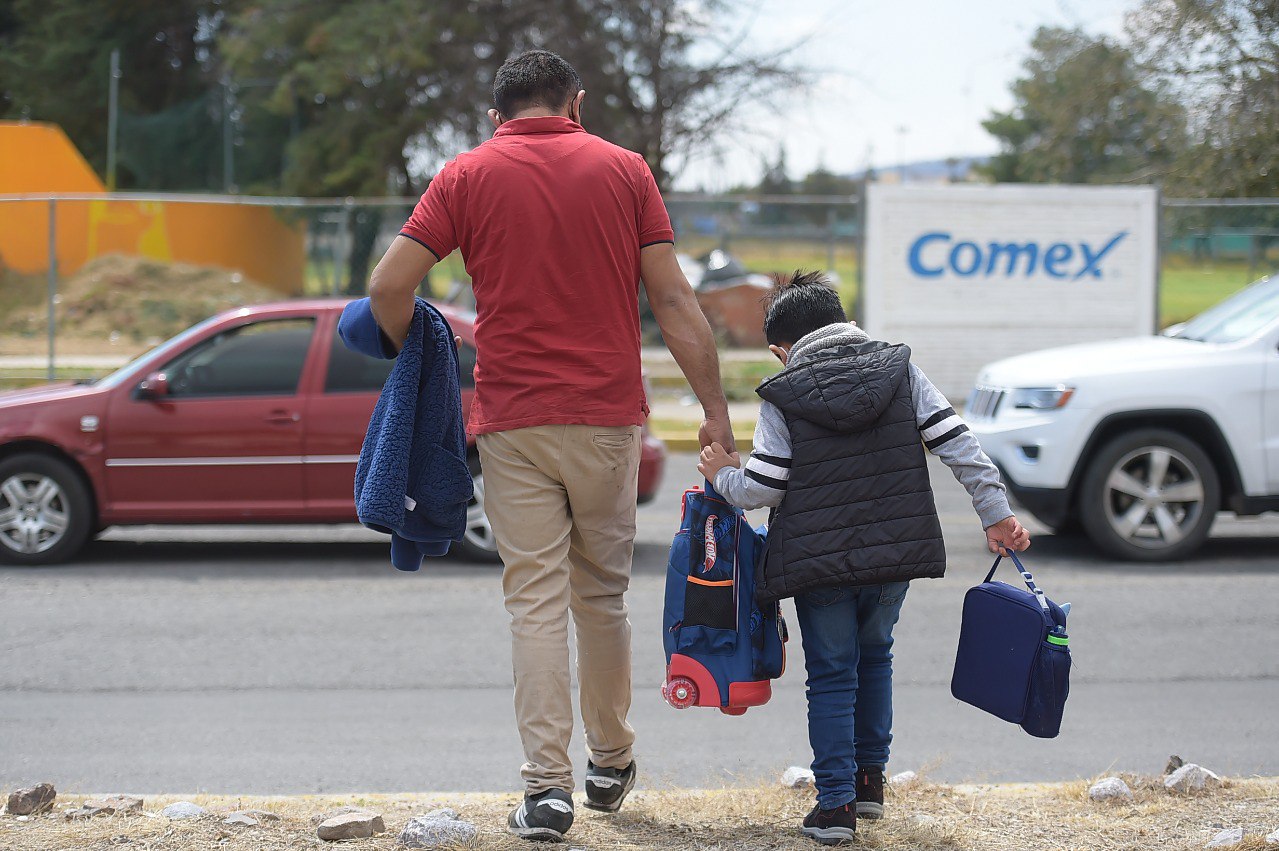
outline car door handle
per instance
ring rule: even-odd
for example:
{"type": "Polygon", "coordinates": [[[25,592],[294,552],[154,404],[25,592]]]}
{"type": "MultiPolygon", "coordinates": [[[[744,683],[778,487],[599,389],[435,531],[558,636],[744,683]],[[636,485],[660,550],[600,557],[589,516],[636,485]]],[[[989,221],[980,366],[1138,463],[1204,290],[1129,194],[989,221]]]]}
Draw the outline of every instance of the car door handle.
{"type": "Polygon", "coordinates": [[[275,410],[266,415],[264,419],[269,423],[277,425],[289,425],[300,421],[300,414],[296,412],[292,412],[283,410],[275,410]]]}

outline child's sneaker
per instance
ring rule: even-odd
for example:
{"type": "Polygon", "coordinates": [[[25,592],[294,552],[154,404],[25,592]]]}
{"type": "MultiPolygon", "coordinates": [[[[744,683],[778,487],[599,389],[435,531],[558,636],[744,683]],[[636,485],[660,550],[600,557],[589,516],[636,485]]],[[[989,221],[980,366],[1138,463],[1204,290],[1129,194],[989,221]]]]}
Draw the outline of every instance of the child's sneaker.
{"type": "Polygon", "coordinates": [[[592,762],[588,762],[585,780],[586,801],[585,806],[590,809],[606,812],[617,812],[621,807],[624,800],[633,787],[636,779],[636,765],[633,760],[627,767],[622,769],[597,767],[592,762]]]}
{"type": "Polygon", "coordinates": [[[882,767],[873,766],[858,769],[856,775],[856,812],[859,817],[873,820],[882,818],[884,810],[884,775],[882,767]]]}
{"type": "Polygon", "coordinates": [[[530,841],[540,841],[561,842],[574,821],[573,803],[570,795],[558,789],[551,789],[533,796],[526,796],[520,806],[511,812],[508,821],[508,831],[514,835],[530,841]]]}
{"type": "Polygon", "coordinates": [[[855,837],[857,813],[853,804],[848,804],[831,810],[823,810],[816,806],[803,821],[802,833],[822,845],[841,845],[853,842],[855,837]]]}

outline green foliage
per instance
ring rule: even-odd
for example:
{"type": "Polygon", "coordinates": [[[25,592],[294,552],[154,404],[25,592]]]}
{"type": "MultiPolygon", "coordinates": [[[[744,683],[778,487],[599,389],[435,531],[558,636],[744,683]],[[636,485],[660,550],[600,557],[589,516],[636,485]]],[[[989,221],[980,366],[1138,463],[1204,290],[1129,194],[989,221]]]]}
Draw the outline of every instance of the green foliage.
{"type": "Polygon", "coordinates": [[[1190,113],[1192,138],[1168,184],[1178,194],[1217,197],[1271,197],[1279,195],[1279,4],[1273,0],[1146,0],[1128,16],[1127,29],[1140,59],[1151,72],[1176,86],[1190,113]]]}
{"type": "MultiPolygon", "coordinates": [[[[114,0],[110,3],[89,3],[82,0],[8,0],[0,5],[0,108],[2,117],[58,122],[99,172],[105,171],[107,140],[107,98],[110,54],[113,48],[121,51],[120,109],[123,115],[151,115],[201,99],[208,89],[209,45],[231,0],[114,0]]],[[[174,184],[142,182],[121,156],[120,185],[149,188],[194,188],[207,183],[203,171],[174,184]]],[[[197,114],[188,145],[209,140],[211,121],[206,114],[197,114]]]]}
{"type": "Polygon", "coordinates": [[[1057,182],[1072,183],[1151,182],[1166,174],[1184,144],[1184,111],[1157,84],[1140,70],[1128,49],[1105,38],[1093,38],[1078,30],[1039,28],[1031,43],[1032,53],[1023,66],[1027,75],[1011,84],[1016,104],[1010,112],[996,112],[982,125],[1001,142],[1001,150],[983,170],[991,177],[1001,182],[1057,182]]]}

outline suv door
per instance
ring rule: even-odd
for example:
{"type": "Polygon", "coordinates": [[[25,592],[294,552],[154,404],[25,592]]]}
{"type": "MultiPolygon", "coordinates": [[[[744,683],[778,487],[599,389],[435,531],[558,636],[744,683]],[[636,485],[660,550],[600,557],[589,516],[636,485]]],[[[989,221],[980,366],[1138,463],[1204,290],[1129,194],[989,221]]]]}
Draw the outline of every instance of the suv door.
{"type": "Polygon", "coordinates": [[[1279,329],[1273,329],[1270,337],[1264,375],[1263,400],[1263,439],[1265,443],[1265,453],[1268,475],[1268,494],[1279,497],[1279,329]]]}
{"type": "Polygon", "coordinates": [[[251,321],[225,329],[179,353],[160,370],[167,378],[168,394],[154,399],[141,398],[136,386],[121,389],[109,405],[106,432],[106,490],[116,518],[137,522],[230,521],[238,519],[299,519],[303,517],[302,410],[299,386],[314,335],[315,317],[290,317],[251,321]]]}

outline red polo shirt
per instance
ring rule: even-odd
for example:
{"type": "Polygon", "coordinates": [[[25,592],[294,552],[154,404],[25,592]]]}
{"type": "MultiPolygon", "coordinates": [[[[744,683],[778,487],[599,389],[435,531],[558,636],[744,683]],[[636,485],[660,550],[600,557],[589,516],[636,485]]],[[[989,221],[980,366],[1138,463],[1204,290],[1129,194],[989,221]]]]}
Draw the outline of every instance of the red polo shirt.
{"type": "Polygon", "coordinates": [[[644,158],[587,133],[579,124],[560,116],[509,120],[487,142],[449,162],[431,182],[401,233],[442,258],[460,247],[476,300],[476,390],[469,426],[477,434],[548,424],[641,425],[648,411],[641,379],[638,298],[640,248],[674,239],[669,217],[644,158]]]}

